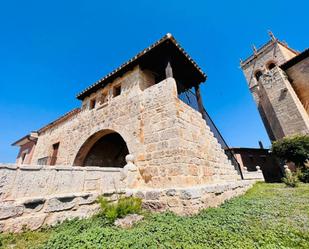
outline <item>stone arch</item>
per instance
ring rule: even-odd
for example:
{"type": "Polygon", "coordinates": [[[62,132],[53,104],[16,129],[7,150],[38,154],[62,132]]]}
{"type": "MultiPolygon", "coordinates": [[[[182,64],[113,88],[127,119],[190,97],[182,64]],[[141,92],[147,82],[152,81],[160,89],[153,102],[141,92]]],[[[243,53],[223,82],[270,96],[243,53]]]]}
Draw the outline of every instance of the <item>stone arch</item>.
{"type": "Polygon", "coordinates": [[[269,70],[273,69],[276,65],[276,62],[272,60],[270,61],[266,64],[266,68],[269,70]]]}
{"type": "Polygon", "coordinates": [[[126,163],[125,158],[129,153],[129,148],[128,150],[127,144],[121,135],[117,132],[113,130],[108,129],[104,129],[94,133],[89,137],[86,140],[81,146],[78,151],[74,160],[73,165],[76,166],[89,166],[112,167],[124,167],[126,163]]]}
{"type": "Polygon", "coordinates": [[[256,70],[258,71],[255,71],[254,75],[256,80],[259,81],[260,78],[263,74],[261,70],[256,70]]]}

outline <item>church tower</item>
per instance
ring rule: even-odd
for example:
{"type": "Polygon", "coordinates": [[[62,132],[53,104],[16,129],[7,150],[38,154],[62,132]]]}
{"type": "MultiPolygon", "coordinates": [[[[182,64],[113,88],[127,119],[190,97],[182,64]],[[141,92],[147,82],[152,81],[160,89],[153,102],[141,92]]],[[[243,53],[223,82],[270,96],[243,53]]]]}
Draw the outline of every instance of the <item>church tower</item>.
{"type": "MultiPolygon", "coordinates": [[[[299,98],[299,93],[295,91],[296,82],[292,81],[287,72],[287,64],[294,65],[298,63],[308,72],[308,56],[304,56],[303,53],[299,53],[287,46],[287,44],[275,38],[273,34],[269,31],[270,40],[257,50],[253,45],[253,54],[245,60],[240,62],[240,64],[248,84],[250,90],[255,100],[262,119],[270,140],[274,141],[290,135],[299,134],[309,134],[309,123],[308,110],[306,111],[307,100],[303,100],[299,98]],[[305,59],[307,63],[303,63],[305,59]]],[[[309,82],[307,81],[302,91],[309,92],[309,82]]],[[[308,79],[308,75],[302,75],[304,79],[308,79]]]]}

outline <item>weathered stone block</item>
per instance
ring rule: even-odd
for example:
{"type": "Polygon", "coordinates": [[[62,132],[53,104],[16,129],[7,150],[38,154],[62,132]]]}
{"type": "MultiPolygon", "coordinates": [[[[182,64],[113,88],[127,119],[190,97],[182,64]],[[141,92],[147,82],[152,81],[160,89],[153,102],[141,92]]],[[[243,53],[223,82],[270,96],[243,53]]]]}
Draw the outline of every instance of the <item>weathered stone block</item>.
{"type": "Polygon", "coordinates": [[[130,214],[125,217],[120,219],[118,219],[114,222],[115,226],[117,226],[123,228],[130,228],[136,223],[140,221],[144,218],[144,216],[136,214],[130,214]]]}
{"type": "Polygon", "coordinates": [[[5,219],[14,217],[22,215],[24,209],[22,205],[15,206],[14,204],[0,204],[0,219],[5,219]]]}
{"type": "Polygon", "coordinates": [[[72,209],[75,205],[76,202],[75,197],[67,196],[69,197],[56,197],[48,200],[46,204],[45,212],[53,212],[67,210],[72,209]]]}
{"type": "Polygon", "coordinates": [[[94,204],[92,203],[96,202],[97,198],[98,198],[98,194],[88,194],[81,196],[77,198],[77,201],[79,205],[85,205],[94,204]]]}
{"type": "Polygon", "coordinates": [[[169,196],[175,196],[177,192],[175,189],[170,189],[166,191],[166,195],[169,196]]]}
{"type": "Polygon", "coordinates": [[[142,203],[142,208],[147,209],[145,210],[156,211],[164,211],[166,207],[167,206],[163,203],[159,201],[146,201],[142,203]]]}
{"type": "Polygon", "coordinates": [[[180,202],[178,197],[171,197],[167,199],[167,205],[170,207],[176,207],[180,206],[180,202]]]}
{"type": "Polygon", "coordinates": [[[158,200],[160,197],[160,191],[147,191],[146,194],[146,200],[158,200]]]}
{"type": "Polygon", "coordinates": [[[200,189],[188,189],[186,190],[182,190],[180,193],[180,198],[183,199],[193,199],[200,198],[202,193],[200,189]]]}
{"type": "Polygon", "coordinates": [[[30,215],[23,217],[19,217],[15,219],[11,219],[5,223],[4,230],[6,232],[10,232],[15,233],[20,232],[24,229],[35,230],[39,229],[43,224],[47,214],[37,214],[35,215],[30,215]]]}
{"type": "Polygon", "coordinates": [[[92,191],[97,189],[98,187],[98,180],[96,179],[92,179],[94,180],[87,180],[85,181],[84,190],[87,191],[92,191]]]}

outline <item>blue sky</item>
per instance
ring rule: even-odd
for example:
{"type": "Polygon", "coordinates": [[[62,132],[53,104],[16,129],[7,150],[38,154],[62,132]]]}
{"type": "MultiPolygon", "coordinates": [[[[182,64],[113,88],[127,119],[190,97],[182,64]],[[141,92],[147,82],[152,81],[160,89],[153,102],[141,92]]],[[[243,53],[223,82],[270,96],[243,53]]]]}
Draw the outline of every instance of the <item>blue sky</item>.
{"type": "Polygon", "coordinates": [[[288,42],[291,47],[301,51],[308,47],[309,25],[308,17],[309,1],[206,1],[157,0],[153,1],[78,1],[17,1],[11,0],[0,2],[0,28],[1,32],[0,47],[0,162],[14,162],[17,150],[10,144],[19,138],[53,120],[64,113],[79,105],[79,101],[75,99],[76,94],[155,41],[168,32],[172,33],[185,49],[208,75],[208,79],[202,87],[204,105],[230,146],[245,147],[257,147],[258,140],[262,140],[265,145],[269,145],[269,141],[253,100],[239,66],[239,59],[250,55],[252,44],[261,45],[268,40],[267,30],[271,29],[277,37],[288,42]]]}

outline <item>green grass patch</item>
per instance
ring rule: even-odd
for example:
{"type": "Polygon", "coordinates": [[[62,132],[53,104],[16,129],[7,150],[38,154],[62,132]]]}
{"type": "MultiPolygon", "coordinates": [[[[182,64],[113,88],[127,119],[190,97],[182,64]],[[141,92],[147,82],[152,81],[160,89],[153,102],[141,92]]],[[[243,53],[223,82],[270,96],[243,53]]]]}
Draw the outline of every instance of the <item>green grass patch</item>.
{"type": "Polygon", "coordinates": [[[199,214],[191,217],[181,217],[171,213],[149,214],[146,218],[131,229],[125,229],[117,228],[101,217],[94,217],[90,219],[67,221],[54,228],[31,232],[28,231],[17,235],[7,234],[0,235],[0,245],[4,248],[77,248],[81,249],[94,248],[203,248],[309,248],[309,184],[301,184],[296,188],[288,188],[283,184],[274,184],[258,183],[243,196],[233,199],[217,208],[206,209],[199,214]]]}

